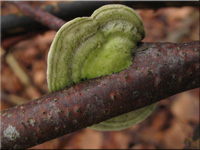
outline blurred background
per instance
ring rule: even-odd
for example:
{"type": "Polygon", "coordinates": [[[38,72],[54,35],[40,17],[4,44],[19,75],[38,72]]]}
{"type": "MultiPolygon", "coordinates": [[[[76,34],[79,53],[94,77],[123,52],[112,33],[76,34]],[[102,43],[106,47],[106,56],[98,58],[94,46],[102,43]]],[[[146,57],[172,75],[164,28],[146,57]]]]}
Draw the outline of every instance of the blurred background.
{"type": "MultiPolygon", "coordinates": [[[[199,131],[196,130],[199,125],[199,89],[194,89],[170,97],[159,102],[154,112],[144,121],[125,130],[110,132],[101,132],[89,129],[83,129],[78,131],[47,142],[33,147],[33,149],[167,149],[172,148],[176,149],[189,148],[196,148],[199,144],[199,131]]],[[[46,29],[41,26],[37,27],[37,31],[30,30],[24,31],[22,26],[5,33],[2,25],[1,34],[1,111],[14,106],[19,105],[33,99],[40,97],[48,92],[46,79],[47,55],[52,41],[56,33],[56,31],[46,29]],[[17,42],[11,42],[13,38],[18,39],[17,42]]],[[[146,42],[186,42],[199,40],[199,7],[183,6],[185,7],[178,7],[146,8],[138,7],[137,12],[142,17],[146,32],[146,36],[143,41],[146,42]]],[[[9,22],[9,15],[14,14],[19,17],[23,15],[12,3],[6,2],[1,2],[1,26],[6,17],[9,22]]],[[[32,1],[27,3],[34,7],[46,8],[60,9],[57,4],[61,2],[54,1],[50,1],[36,2],[32,1]]],[[[89,16],[93,10],[91,5],[85,8],[80,5],[81,9],[75,9],[69,6],[67,9],[73,9],[77,16],[89,16]]],[[[67,21],[73,18],[72,14],[64,19],[67,21]]],[[[73,2],[62,2],[66,4],[75,3],[73,2]]],[[[134,8],[134,5],[129,4],[129,6],[134,8]]],[[[140,1],[140,6],[144,4],[140,1]]],[[[8,27],[13,24],[7,24],[8,27]]],[[[153,5],[156,7],[156,3],[153,5]]]]}

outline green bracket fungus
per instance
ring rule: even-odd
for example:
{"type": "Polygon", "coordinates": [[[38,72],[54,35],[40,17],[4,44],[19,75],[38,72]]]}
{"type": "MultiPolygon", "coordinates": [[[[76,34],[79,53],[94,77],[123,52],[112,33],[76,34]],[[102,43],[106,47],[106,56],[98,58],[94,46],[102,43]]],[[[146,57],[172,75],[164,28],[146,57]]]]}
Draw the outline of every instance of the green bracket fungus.
{"type": "MultiPolygon", "coordinates": [[[[77,18],[63,25],[59,31],[58,31],[52,44],[48,56],[48,64],[47,73],[48,87],[51,92],[69,87],[84,80],[107,75],[119,72],[125,69],[131,65],[135,49],[140,41],[144,38],[145,34],[144,27],[141,19],[134,10],[123,5],[118,5],[106,5],[96,10],[91,17],[85,17],[77,18]]],[[[155,104],[142,108],[141,109],[124,114],[92,126],[90,128],[103,131],[120,130],[126,128],[143,120],[153,111],[155,104]]]]}

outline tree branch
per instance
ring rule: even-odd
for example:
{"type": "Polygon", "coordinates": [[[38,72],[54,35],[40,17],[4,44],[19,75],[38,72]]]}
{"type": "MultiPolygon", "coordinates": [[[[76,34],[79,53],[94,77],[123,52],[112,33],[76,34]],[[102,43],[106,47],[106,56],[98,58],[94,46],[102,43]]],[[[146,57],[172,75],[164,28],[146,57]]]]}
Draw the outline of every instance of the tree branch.
{"type": "Polygon", "coordinates": [[[44,25],[49,27],[50,29],[55,30],[56,30],[56,31],[60,29],[62,25],[64,25],[66,22],[63,20],[58,18],[53,15],[52,15],[49,13],[40,9],[35,9],[37,8],[32,7],[26,3],[19,1],[13,1],[13,2],[15,5],[16,6],[24,13],[28,15],[31,15],[31,19],[32,18],[37,21],[38,21],[44,25]]]}
{"type": "Polygon", "coordinates": [[[195,42],[181,43],[177,44],[169,43],[141,43],[138,48],[131,66],[127,69],[119,73],[86,81],[67,89],[48,94],[40,98],[19,106],[14,107],[4,111],[1,114],[2,119],[1,126],[2,149],[15,148],[20,148],[24,149],[75,131],[92,125],[116,116],[151,104],[180,92],[199,87],[200,83],[199,77],[200,75],[200,68],[199,55],[200,51],[199,47],[200,41],[195,42]]]}
{"type": "MultiPolygon", "coordinates": [[[[197,7],[199,6],[199,2],[194,2],[196,1],[190,2],[191,1],[183,2],[142,2],[142,3],[138,1],[120,1],[116,2],[110,1],[94,1],[96,2],[88,1],[77,1],[73,2],[60,2],[54,5],[47,5],[41,8],[44,10],[66,21],[68,21],[76,17],[86,16],[90,16],[94,10],[102,6],[103,5],[114,3],[120,3],[131,7],[135,9],[156,9],[164,7],[177,7],[188,6],[197,7]]],[[[33,19],[30,17],[26,15],[16,14],[10,14],[8,15],[2,16],[1,21],[2,37],[4,38],[10,36],[14,36],[32,31],[37,31],[43,29],[45,29],[45,26],[37,22],[33,19]]]]}

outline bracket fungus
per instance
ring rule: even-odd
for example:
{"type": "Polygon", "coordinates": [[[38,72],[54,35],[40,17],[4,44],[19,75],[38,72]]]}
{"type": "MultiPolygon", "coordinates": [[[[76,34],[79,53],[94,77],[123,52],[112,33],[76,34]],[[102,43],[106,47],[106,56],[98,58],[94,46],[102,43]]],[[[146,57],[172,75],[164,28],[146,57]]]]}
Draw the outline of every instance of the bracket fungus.
{"type": "MultiPolygon", "coordinates": [[[[138,14],[132,9],[126,6],[117,4],[106,5],[98,9],[89,17],[80,17],[68,22],[61,27],[59,31],[58,31],[52,44],[48,55],[47,76],[49,92],[52,92],[69,87],[82,81],[85,80],[102,76],[108,75],[122,71],[130,66],[134,57],[134,52],[138,44],[145,37],[145,32],[142,20],[138,14]]],[[[94,125],[88,128],[104,131],[120,130],[124,129],[145,119],[153,110],[156,104],[152,104],[152,105],[112,118],[94,125]]]]}

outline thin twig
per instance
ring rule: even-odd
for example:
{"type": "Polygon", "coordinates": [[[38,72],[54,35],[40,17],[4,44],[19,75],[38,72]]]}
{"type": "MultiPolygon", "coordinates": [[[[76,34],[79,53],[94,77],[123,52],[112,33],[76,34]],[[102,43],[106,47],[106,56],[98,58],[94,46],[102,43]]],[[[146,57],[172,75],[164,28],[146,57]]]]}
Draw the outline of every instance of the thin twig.
{"type": "Polygon", "coordinates": [[[27,74],[22,68],[12,53],[9,53],[7,54],[5,59],[7,63],[11,69],[15,74],[21,82],[25,87],[25,91],[30,98],[33,99],[41,96],[40,92],[32,85],[31,80],[29,76],[27,74]]]}
{"type": "Polygon", "coordinates": [[[12,70],[20,80],[22,83],[23,84],[26,86],[29,86],[30,84],[31,79],[30,81],[30,79],[25,72],[21,67],[14,57],[13,54],[9,53],[6,55],[6,61],[8,65],[9,65],[12,70]]]}
{"type": "Polygon", "coordinates": [[[51,29],[55,30],[59,30],[62,25],[66,23],[64,20],[58,18],[47,12],[40,9],[35,8],[28,4],[24,2],[20,1],[13,1],[13,2],[15,5],[16,6],[24,13],[31,16],[31,17],[37,21],[38,21],[44,25],[49,27],[51,29]]]}
{"type": "MultiPolygon", "coordinates": [[[[44,10],[66,21],[68,21],[75,18],[75,17],[90,16],[94,10],[102,6],[103,5],[115,3],[120,3],[131,7],[135,9],[156,9],[164,7],[181,7],[186,6],[199,7],[199,2],[197,1],[178,2],[178,1],[172,2],[174,1],[168,2],[151,2],[129,1],[82,1],[66,2],[62,1],[52,5],[52,4],[40,7],[44,10]]],[[[37,31],[45,28],[43,25],[35,21],[35,20],[28,16],[19,14],[10,14],[8,15],[2,16],[1,21],[2,36],[3,38],[9,36],[16,36],[16,34],[23,34],[32,31],[37,31]]]]}
{"type": "Polygon", "coordinates": [[[17,148],[24,149],[81,129],[92,125],[116,116],[154,103],[177,93],[196,88],[200,86],[200,66],[199,55],[200,51],[199,47],[200,41],[196,42],[192,42],[175,44],[171,43],[142,43],[138,48],[131,66],[127,69],[119,73],[86,81],[79,84],[73,87],[48,94],[40,98],[19,106],[14,107],[4,111],[1,114],[2,119],[1,128],[2,149],[17,148]]]}

